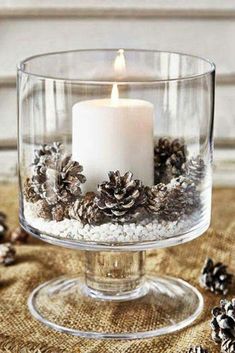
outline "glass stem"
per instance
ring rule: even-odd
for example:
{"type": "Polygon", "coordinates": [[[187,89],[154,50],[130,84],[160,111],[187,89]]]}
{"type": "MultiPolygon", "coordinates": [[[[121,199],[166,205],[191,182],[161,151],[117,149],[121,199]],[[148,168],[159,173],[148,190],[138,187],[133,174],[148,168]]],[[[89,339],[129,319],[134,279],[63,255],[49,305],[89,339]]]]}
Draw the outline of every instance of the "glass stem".
{"type": "Polygon", "coordinates": [[[128,252],[104,251],[85,251],[85,280],[88,290],[92,291],[96,296],[100,294],[102,296],[127,296],[141,287],[144,280],[145,270],[145,251],[136,252],[132,251],[128,252]]]}

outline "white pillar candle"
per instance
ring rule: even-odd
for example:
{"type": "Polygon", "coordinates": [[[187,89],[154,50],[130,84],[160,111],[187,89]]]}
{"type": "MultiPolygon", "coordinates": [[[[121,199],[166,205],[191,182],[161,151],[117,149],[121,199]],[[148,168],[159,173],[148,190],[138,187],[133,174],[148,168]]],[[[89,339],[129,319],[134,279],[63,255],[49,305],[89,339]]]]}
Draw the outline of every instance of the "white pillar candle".
{"type": "Polygon", "coordinates": [[[79,162],[84,168],[84,174],[88,180],[83,187],[84,192],[95,191],[100,183],[108,179],[108,172],[118,170],[123,174],[128,171],[132,172],[135,179],[139,179],[146,185],[153,185],[153,175],[154,171],[153,160],[153,105],[149,102],[143,100],[129,99],[117,99],[101,99],[84,101],[77,103],[73,106],[73,122],[72,151],[73,159],[79,162]]]}

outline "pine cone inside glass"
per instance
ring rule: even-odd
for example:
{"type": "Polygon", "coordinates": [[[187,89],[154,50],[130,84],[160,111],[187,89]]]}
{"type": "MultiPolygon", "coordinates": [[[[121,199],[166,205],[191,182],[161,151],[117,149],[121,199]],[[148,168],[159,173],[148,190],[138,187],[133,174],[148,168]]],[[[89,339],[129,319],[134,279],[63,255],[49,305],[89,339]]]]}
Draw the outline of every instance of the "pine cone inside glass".
{"type": "Polygon", "coordinates": [[[74,201],[78,197],[81,195],[81,184],[86,181],[85,175],[81,174],[83,168],[77,161],[72,161],[71,156],[67,156],[61,159],[55,164],[53,168],[40,167],[36,167],[32,178],[32,182],[34,186],[36,192],[40,197],[42,199],[46,200],[48,204],[53,205],[57,204],[59,202],[65,203],[70,203],[74,201]]]}
{"type": "Polygon", "coordinates": [[[95,201],[95,197],[96,197],[95,193],[91,192],[89,192],[81,199],[76,200],[74,204],[71,209],[70,214],[71,218],[79,220],[83,225],[88,224],[93,225],[97,225],[101,223],[101,222],[104,218],[104,216],[98,207],[95,201]]]}
{"type": "Polygon", "coordinates": [[[190,348],[187,353],[209,353],[209,351],[201,346],[194,346],[190,348]]]}
{"type": "Polygon", "coordinates": [[[99,185],[98,186],[98,195],[96,201],[98,207],[106,216],[111,218],[112,221],[117,222],[135,222],[140,214],[140,208],[145,204],[146,198],[144,187],[140,180],[134,180],[132,172],[127,172],[122,176],[118,170],[114,172],[109,172],[109,181],[106,181],[99,185]]]}
{"type": "Polygon", "coordinates": [[[221,346],[221,352],[224,353],[235,353],[235,340],[227,339],[226,339],[222,341],[221,346]]]}
{"type": "Polygon", "coordinates": [[[202,181],[204,179],[206,171],[206,167],[203,159],[199,156],[195,157],[193,157],[184,163],[182,167],[183,173],[189,178],[197,185],[199,185],[202,181]]]}
{"type": "Polygon", "coordinates": [[[161,183],[161,182],[166,184],[170,182],[172,178],[180,176],[182,173],[182,166],[186,161],[187,149],[182,139],[172,139],[165,137],[159,139],[154,148],[154,178],[155,184],[161,183]]]}
{"type": "Polygon", "coordinates": [[[229,347],[229,346],[234,347],[235,335],[235,298],[231,301],[225,300],[221,300],[220,305],[221,306],[213,308],[212,313],[211,327],[212,329],[212,339],[217,343],[221,343],[225,341],[225,340],[229,340],[230,342],[226,341],[226,346],[229,347]]]}
{"type": "Polygon", "coordinates": [[[0,211],[0,241],[1,243],[4,239],[6,235],[8,228],[8,227],[6,223],[6,221],[7,217],[5,213],[0,211]]]}
{"type": "Polygon", "coordinates": [[[37,211],[37,216],[46,220],[51,220],[52,218],[52,207],[44,200],[40,200],[36,203],[37,211]]]}
{"type": "Polygon", "coordinates": [[[155,186],[151,187],[146,187],[146,193],[147,197],[146,206],[147,211],[157,216],[159,220],[172,221],[178,220],[185,214],[190,215],[200,204],[200,197],[198,192],[194,184],[188,179],[184,177],[180,177],[172,180],[172,182],[166,185],[161,183],[155,186]]]}
{"type": "Polygon", "coordinates": [[[0,244],[0,264],[2,264],[6,266],[12,264],[15,260],[15,256],[16,252],[14,248],[11,243],[3,243],[5,244],[0,244]]]}
{"type": "Polygon", "coordinates": [[[40,196],[36,193],[34,185],[31,180],[30,178],[27,178],[24,184],[24,195],[27,202],[31,202],[34,203],[40,200],[40,196]]]}
{"type": "Polygon", "coordinates": [[[228,292],[230,284],[231,286],[233,276],[227,272],[227,266],[224,265],[220,262],[214,264],[213,260],[209,258],[208,258],[205,263],[200,277],[200,283],[202,287],[209,290],[214,293],[226,295],[228,292]]]}
{"type": "Polygon", "coordinates": [[[23,229],[20,227],[18,227],[11,232],[11,236],[10,239],[12,243],[23,244],[21,243],[26,243],[28,239],[29,234],[23,229]]]}
{"type": "Polygon", "coordinates": [[[44,144],[34,151],[34,158],[33,165],[36,166],[43,166],[48,167],[52,166],[52,167],[60,160],[63,153],[63,145],[59,142],[54,142],[51,144],[44,144]]]}

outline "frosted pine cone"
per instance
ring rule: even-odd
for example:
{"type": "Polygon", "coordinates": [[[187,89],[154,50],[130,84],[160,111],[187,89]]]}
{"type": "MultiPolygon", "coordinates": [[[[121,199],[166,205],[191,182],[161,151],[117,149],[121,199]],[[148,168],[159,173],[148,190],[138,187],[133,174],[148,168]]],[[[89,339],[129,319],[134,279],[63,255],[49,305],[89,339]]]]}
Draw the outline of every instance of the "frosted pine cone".
{"type": "Polygon", "coordinates": [[[178,220],[185,214],[189,214],[193,212],[199,205],[199,195],[193,183],[184,177],[179,177],[181,178],[173,179],[171,183],[167,185],[161,183],[155,186],[151,187],[146,187],[146,193],[147,197],[146,208],[150,213],[154,214],[161,220],[170,221],[174,221],[178,220]]]}
{"type": "Polygon", "coordinates": [[[190,159],[183,164],[182,169],[185,175],[190,179],[197,185],[198,185],[201,183],[205,176],[206,171],[206,167],[203,159],[199,156],[198,156],[190,159]]]}
{"type": "Polygon", "coordinates": [[[51,208],[51,215],[52,219],[58,222],[63,220],[67,215],[67,206],[62,204],[57,204],[51,208]]]}
{"type": "Polygon", "coordinates": [[[39,168],[36,170],[38,174],[32,179],[41,198],[46,200],[48,204],[53,205],[59,202],[65,203],[70,203],[74,201],[78,197],[81,195],[81,190],[80,185],[86,181],[85,175],[81,174],[83,169],[81,165],[77,162],[71,160],[71,156],[66,156],[60,161],[56,164],[55,169],[49,168],[39,168]]]}
{"type": "Polygon", "coordinates": [[[36,203],[37,209],[37,216],[44,219],[49,220],[51,220],[52,219],[51,208],[45,200],[40,200],[36,203]]]}
{"type": "Polygon", "coordinates": [[[5,243],[0,245],[0,264],[8,265],[12,264],[15,260],[15,256],[16,252],[14,248],[11,243],[5,243]]]}
{"type": "Polygon", "coordinates": [[[95,193],[91,192],[89,192],[81,199],[76,200],[70,212],[70,217],[79,220],[83,225],[88,224],[95,225],[100,224],[100,223],[104,217],[102,213],[98,207],[95,201],[95,193]]]}
{"type": "Polygon", "coordinates": [[[180,176],[180,177],[174,180],[172,180],[172,192],[175,193],[175,198],[179,197],[179,201],[180,199],[182,203],[184,199],[184,210],[185,214],[191,214],[195,209],[199,208],[201,202],[200,199],[200,194],[196,187],[196,186],[189,178],[182,176],[180,176]]]}
{"type": "Polygon", "coordinates": [[[233,276],[227,272],[227,266],[226,266],[219,262],[214,264],[213,260],[209,258],[206,261],[201,273],[200,280],[200,284],[205,288],[216,294],[220,294],[227,295],[229,286],[232,282],[232,278],[233,276]]]}
{"type": "Polygon", "coordinates": [[[235,340],[230,339],[226,339],[222,341],[221,346],[221,352],[224,353],[235,353],[235,340]]]}
{"type": "Polygon", "coordinates": [[[209,353],[207,349],[206,349],[201,346],[194,346],[189,349],[188,353],[209,353]]]}
{"type": "Polygon", "coordinates": [[[33,166],[39,166],[48,167],[52,166],[52,167],[60,160],[63,153],[63,146],[60,142],[55,142],[51,144],[44,144],[34,151],[34,157],[33,166]]]}
{"type": "Polygon", "coordinates": [[[31,203],[37,202],[40,198],[40,197],[36,192],[34,186],[31,181],[30,178],[27,178],[24,184],[24,195],[27,202],[33,202],[31,203]]]}
{"type": "Polygon", "coordinates": [[[0,213],[0,242],[3,241],[6,234],[8,230],[8,225],[7,227],[6,221],[7,217],[5,213],[1,212],[0,213]]]}
{"type": "Polygon", "coordinates": [[[174,139],[174,140],[164,137],[166,138],[160,138],[154,148],[154,173],[155,185],[162,182],[167,184],[173,178],[178,176],[182,174],[182,165],[185,163],[186,159],[187,150],[183,140],[179,139],[174,139]]]}
{"type": "MultiPolygon", "coordinates": [[[[234,348],[235,334],[235,298],[231,300],[233,301],[223,300],[220,301],[220,306],[213,308],[212,313],[211,327],[212,329],[212,339],[217,343],[221,343],[227,340],[230,340],[230,343],[227,341],[226,344],[224,342],[224,349],[226,346],[230,349],[234,348]]],[[[229,353],[233,352],[235,351],[228,350],[229,353]]]]}
{"type": "Polygon", "coordinates": [[[99,194],[96,199],[97,205],[100,210],[108,217],[109,217],[114,221],[118,222],[135,221],[139,215],[139,208],[143,206],[146,200],[144,188],[142,182],[139,180],[134,180],[132,172],[126,172],[125,175],[121,176],[119,170],[114,172],[109,172],[109,181],[104,182],[98,186],[98,190],[99,194]]]}

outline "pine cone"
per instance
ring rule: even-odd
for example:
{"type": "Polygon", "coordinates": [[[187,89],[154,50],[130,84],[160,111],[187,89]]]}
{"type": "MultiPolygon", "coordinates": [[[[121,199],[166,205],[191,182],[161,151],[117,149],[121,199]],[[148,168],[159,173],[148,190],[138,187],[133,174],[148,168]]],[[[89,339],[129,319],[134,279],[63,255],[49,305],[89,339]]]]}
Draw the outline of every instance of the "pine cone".
{"type": "Polygon", "coordinates": [[[209,258],[206,261],[201,273],[200,280],[200,284],[205,288],[216,294],[221,294],[226,295],[228,292],[228,288],[229,286],[232,282],[232,278],[233,276],[227,272],[227,266],[226,266],[219,262],[214,264],[213,260],[209,258]]]}
{"type": "Polygon", "coordinates": [[[11,234],[11,238],[10,238],[12,243],[18,243],[16,244],[26,243],[29,235],[23,228],[19,227],[18,227],[12,231],[11,234]]]}
{"type": "Polygon", "coordinates": [[[37,216],[44,219],[49,220],[53,219],[52,218],[51,207],[45,200],[41,200],[36,203],[37,209],[37,216]]]}
{"type": "Polygon", "coordinates": [[[194,346],[189,349],[188,353],[209,353],[207,349],[206,349],[201,346],[194,346]]]}
{"type": "Polygon", "coordinates": [[[235,353],[235,338],[234,340],[228,339],[226,339],[222,341],[221,346],[221,352],[224,353],[235,353]]]}
{"type": "Polygon", "coordinates": [[[34,157],[33,166],[54,167],[55,164],[60,160],[63,153],[63,146],[60,142],[55,142],[51,144],[44,144],[34,151],[34,157]]]}
{"type": "Polygon", "coordinates": [[[98,190],[99,194],[96,199],[97,206],[106,216],[111,218],[114,222],[121,222],[134,221],[139,215],[139,208],[145,204],[146,198],[144,188],[140,180],[134,180],[132,172],[126,172],[125,175],[121,176],[119,170],[114,172],[109,172],[109,181],[104,182],[98,186],[98,190]]]}
{"type": "Polygon", "coordinates": [[[206,167],[203,159],[198,155],[197,157],[194,157],[185,162],[182,167],[183,173],[190,179],[196,184],[194,185],[198,185],[201,183],[205,176],[206,171],[206,167]]]}
{"type": "MultiPolygon", "coordinates": [[[[234,347],[235,335],[235,298],[231,300],[233,301],[223,300],[220,301],[220,307],[213,308],[212,313],[211,327],[212,329],[212,339],[217,343],[224,343],[224,347],[234,347]],[[227,341],[225,345],[224,340],[230,340],[230,342],[227,341]]],[[[231,349],[233,348],[228,348],[231,349]]]]}
{"type": "Polygon", "coordinates": [[[67,218],[67,206],[62,204],[58,204],[54,206],[51,209],[51,215],[52,219],[58,222],[63,220],[66,216],[67,218]]]}
{"type": "Polygon", "coordinates": [[[0,242],[3,241],[8,229],[8,227],[6,223],[7,216],[6,215],[6,214],[0,211],[0,242]]]}
{"type": "Polygon", "coordinates": [[[161,183],[161,182],[166,184],[170,182],[172,178],[177,177],[182,174],[182,165],[186,162],[186,158],[187,150],[183,140],[177,139],[172,140],[166,137],[164,138],[160,138],[154,148],[154,174],[155,184],[161,183]]]}
{"type": "Polygon", "coordinates": [[[4,264],[6,266],[12,264],[15,260],[15,256],[16,252],[14,248],[11,243],[0,244],[0,264],[4,264]]]}
{"type": "Polygon", "coordinates": [[[98,207],[95,201],[95,197],[96,197],[95,193],[91,192],[89,192],[81,199],[76,200],[72,208],[71,209],[70,214],[71,218],[79,220],[83,225],[88,224],[95,225],[100,224],[104,217],[102,213],[98,207]]]}
{"type": "Polygon", "coordinates": [[[173,189],[173,191],[176,190],[176,192],[175,196],[176,198],[178,193],[180,195],[178,200],[182,199],[182,206],[184,202],[184,213],[188,215],[192,214],[200,205],[201,203],[200,198],[200,194],[196,187],[196,186],[189,178],[182,176],[180,176],[180,177],[172,181],[173,189]]]}
{"type": "Polygon", "coordinates": [[[35,189],[31,180],[29,179],[31,178],[27,178],[24,184],[24,195],[27,202],[33,202],[31,203],[37,202],[40,198],[40,197],[35,191],[35,189]]]}
{"type": "Polygon", "coordinates": [[[154,214],[161,220],[170,221],[174,221],[178,220],[185,214],[190,214],[199,206],[200,202],[199,194],[194,185],[191,181],[183,177],[179,177],[181,178],[173,179],[171,183],[167,185],[161,183],[155,186],[151,187],[146,187],[146,193],[147,197],[146,208],[148,212],[154,214]]]}
{"type": "Polygon", "coordinates": [[[58,202],[68,204],[75,201],[77,197],[81,196],[81,190],[80,185],[86,181],[85,176],[81,174],[83,167],[77,162],[71,160],[71,156],[65,156],[61,161],[57,161],[57,163],[54,168],[38,167],[35,168],[35,172],[32,181],[33,185],[36,192],[42,199],[46,200],[48,204],[53,205],[57,204],[58,202]]]}

